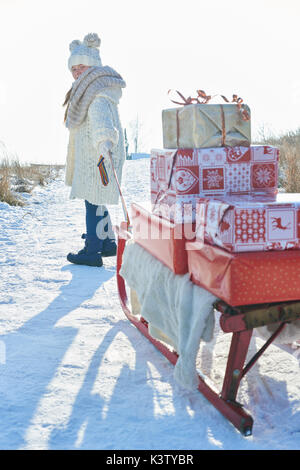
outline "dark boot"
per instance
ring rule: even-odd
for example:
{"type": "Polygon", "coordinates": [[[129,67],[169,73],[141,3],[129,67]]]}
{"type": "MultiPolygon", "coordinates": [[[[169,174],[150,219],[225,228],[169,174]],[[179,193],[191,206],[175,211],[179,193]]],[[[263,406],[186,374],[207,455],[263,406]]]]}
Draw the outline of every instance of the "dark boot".
{"type": "Polygon", "coordinates": [[[117,252],[117,247],[111,221],[110,215],[105,205],[96,206],[86,202],[86,218],[87,236],[90,235],[97,236],[102,243],[101,250],[102,257],[107,257],[116,256],[117,252]]]}
{"type": "Polygon", "coordinates": [[[102,243],[98,243],[100,242],[98,238],[87,238],[82,236],[82,238],[85,238],[85,244],[84,248],[77,253],[69,253],[67,256],[67,260],[72,263],[80,265],[85,265],[90,266],[101,267],[103,264],[101,252],[102,243]]]}
{"type": "Polygon", "coordinates": [[[114,239],[113,239],[108,238],[103,241],[103,247],[101,253],[102,257],[109,257],[116,256],[117,252],[117,245],[114,239]]]}
{"type": "MultiPolygon", "coordinates": [[[[117,252],[117,245],[115,239],[106,238],[106,239],[101,242],[100,240],[99,243],[100,251],[102,256],[103,257],[111,257],[116,256],[117,252]]],[[[82,234],[82,238],[85,239],[86,239],[87,235],[86,234],[82,234]]],[[[79,253],[84,250],[84,249],[79,252],[77,253],[79,253]]]]}
{"type": "Polygon", "coordinates": [[[85,241],[85,247],[77,253],[69,253],[67,256],[68,261],[77,264],[83,264],[91,266],[103,266],[102,256],[104,257],[115,256],[117,252],[117,247],[114,238],[110,216],[106,207],[102,205],[98,206],[90,203],[86,199],[85,203],[86,211],[86,226],[87,232],[81,236],[85,241]]]}
{"type": "Polygon", "coordinates": [[[101,206],[102,210],[102,214],[101,218],[102,224],[98,224],[97,231],[98,236],[103,240],[103,244],[101,252],[102,257],[109,257],[116,256],[117,252],[117,246],[113,230],[110,216],[106,206],[101,206]]]}

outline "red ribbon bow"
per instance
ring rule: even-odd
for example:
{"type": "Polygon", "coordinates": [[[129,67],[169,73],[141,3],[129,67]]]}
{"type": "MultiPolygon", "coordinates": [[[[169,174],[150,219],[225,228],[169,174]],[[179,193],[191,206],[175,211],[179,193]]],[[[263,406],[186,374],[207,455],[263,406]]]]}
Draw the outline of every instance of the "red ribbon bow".
{"type": "MultiPolygon", "coordinates": [[[[201,104],[205,104],[209,102],[212,97],[213,96],[208,95],[202,90],[197,90],[197,95],[199,95],[195,98],[190,97],[186,98],[180,92],[176,90],[176,93],[182,98],[183,102],[178,102],[171,100],[173,103],[183,105],[188,105],[194,103],[201,104]]],[[[168,93],[169,95],[172,90],[169,90],[168,93]]]]}
{"type": "MultiPolygon", "coordinates": [[[[182,98],[183,102],[180,102],[172,100],[171,101],[176,104],[183,105],[189,105],[194,103],[199,104],[207,104],[213,97],[218,95],[207,95],[205,91],[201,90],[197,90],[197,97],[193,98],[190,96],[186,99],[180,92],[176,90],[176,93],[182,98]]],[[[246,121],[250,120],[250,116],[247,110],[243,106],[243,99],[234,93],[233,95],[231,103],[236,103],[239,111],[241,114],[242,119],[246,121]]],[[[230,102],[224,95],[220,95],[225,102],[230,103],[230,102]]],[[[168,93],[169,95],[172,90],[169,90],[168,93]]]]}
{"type": "MultiPolygon", "coordinates": [[[[231,102],[234,103],[236,103],[239,110],[242,116],[242,119],[246,121],[250,120],[250,116],[246,109],[242,107],[243,99],[237,95],[235,94],[233,94],[233,98],[231,102]]],[[[229,101],[225,96],[221,95],[221,96],[224,100],[224,101],[229,103],[229,101]]]]}

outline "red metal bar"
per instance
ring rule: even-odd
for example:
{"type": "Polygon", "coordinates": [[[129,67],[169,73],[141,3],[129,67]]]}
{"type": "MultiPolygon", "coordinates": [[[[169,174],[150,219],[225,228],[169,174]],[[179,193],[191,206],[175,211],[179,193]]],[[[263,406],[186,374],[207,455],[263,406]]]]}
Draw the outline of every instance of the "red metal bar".
{"type": "Polygon", "coordinates": [[[244,314],[233,315],[227,314],[222,314],[219,322],[222,329],[225,333],[232,332],[236,332],[241,331],[247,329],[244,320],[244,314]]]}
{"type": "Polygon", "coordinates": [[[224,400],[229,400],[233,402],[235,401],[240,381],[242,377],[242,373],[244,364],[248,350],[253,330],[246,330],[242,331],[233,333],[231,343],[227,364],[221,395],[224,400]]]}
{"type": "Polygon", "coordinates": [[[286,323],[282,323],[260,349],[251,359],[247,364],[243,370],[242,373],[241,378],[245,376],[245,375],[253,366],[261,356],[267,348],[276,338],[279,335],[286,325],[286,323]]]}
{"type": "Polygon", "coordinates": [[[214,391],[199,375],[199,384],[198,389],[213,406],[227,419],[245,436],[252,435],[253,419],[250,414],[247,413],[240,404],[226,400],[216,391],[214,391]]]}

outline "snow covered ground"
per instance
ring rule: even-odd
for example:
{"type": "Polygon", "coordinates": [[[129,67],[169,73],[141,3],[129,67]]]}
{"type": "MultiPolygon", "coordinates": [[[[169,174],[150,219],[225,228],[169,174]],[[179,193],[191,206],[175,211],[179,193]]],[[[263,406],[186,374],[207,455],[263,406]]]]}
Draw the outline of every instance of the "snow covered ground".
{"type": "MultiPolygon", "coordinates": [[[[28,205],[21,208],[0,203],[0,401],[0,449],[143,449],[192,450],[196,449],[219,450],[300,449],[300,380],[299,367],[300,353],[274,345],[271,346],[242,382],[238,399],[254,417],[253,436],[245,438],[198,392],[190,392],[179,387],[173,377],[173,366],[147,341],[124,316],[119,303],[116,286],[115,259],[106,259],[104,268],[96,268],[71,265],[65,260],[68,252],[82,247],[81,234],[84,230],[84,201],[69,201],[69,189],[64,186],[62,172],[61,177],[46,187],[38,187],[28,197],[28,205]]],[[[220,387],[230,336],[220,332],[216,321],[216,335],[211,343],[201,345],[198,362],[204,372],[220,387]]],[[[127,203],[149,200],[149,159],[126,161],[123,181],[124,195],[127,203]]],[[[118,224],[123,218],[119,208],[113,211],[113,222],[118,224]]],[[[264,343],[256,336],[252,341],[252,353],[264,343]]]]}

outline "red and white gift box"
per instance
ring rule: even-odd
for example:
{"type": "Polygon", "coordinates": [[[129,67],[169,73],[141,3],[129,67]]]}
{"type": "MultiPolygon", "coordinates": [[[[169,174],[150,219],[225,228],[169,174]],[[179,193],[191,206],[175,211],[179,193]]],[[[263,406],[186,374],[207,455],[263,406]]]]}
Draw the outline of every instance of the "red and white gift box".
{"type": "Polygon", "coordinates": [[[300,249],[300,195],[278,194],[276,200],[272,202],[264,201],[262,197],[248,196],[227,196],[221,199],[212,199],[198,198],[196,205],[196,240],[217,245],[230,252],[279,250],[300,249]]]}
{"type": "Polygon", "coordinates": [[[250,194],[254,193],[268,196],[275,199],[278,185],[278,168],[279,152],[277,148],[272,146],[253,146],[247,147],[228,147],[169,150],[171,149],[152,150],[150,163],[151,173],[151,201],[154,212],[160,205],[165,208],[159,210],[163,215],[179,222],[186,221],[194,221],[195,215],[195,201],[197,197],[205,197],[224,196],[228,194],[250,194]],[[191,220],[183,218],[184,206],[192,206],[187,212],[186,217],[190,211],[191,220]]]}

